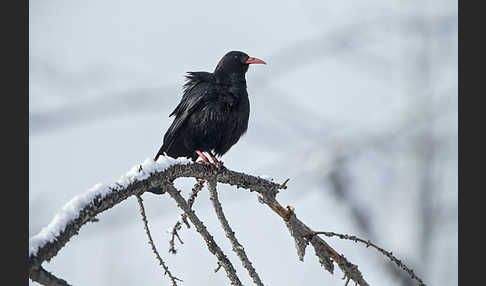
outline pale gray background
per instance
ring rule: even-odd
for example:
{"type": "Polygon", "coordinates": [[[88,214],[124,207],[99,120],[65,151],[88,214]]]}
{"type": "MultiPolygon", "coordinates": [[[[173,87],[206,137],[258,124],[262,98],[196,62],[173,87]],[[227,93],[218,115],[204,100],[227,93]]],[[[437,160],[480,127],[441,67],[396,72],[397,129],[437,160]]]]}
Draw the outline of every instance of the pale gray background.
{"type": "MultiPolygon", "coordinates": [[[[457,10],[457,1],[239,1],[189,1],[37,0],[29,3],[29,78],[30,82],[29,111],[29,236],[36,234],[68,200],[99,182],[111,183],[134,165],[155,154],[171,121],[167,116],[180,100],[185,71],[213,70],[222,55],[231,50],[241,50],[267,61],[268,65],[251,66],[247,75],[251,112],[248,133],[222,158],[228,168],[253,174],[273,176],[280,181],[290,177],[289,188],[278,196],[281,204],[294,206],[298,216],[316,230],[354,234],[368,238],[394,253],[430,285],[457,285],[457,10]]],[[[99,216],[100,222],[86,226],[45,268],[75,285],[170,285],[150,250],[134,197],[99,216]]],[[[309,248],[304,262],[298,261],[293,242],[280,218],[258,202],[255,194],[224,187],[220,195],[230,222],[266,285],[343,285],[342,274],[337,267],[334,276],[323,270],[309,248]]],[[[167,229],[175,223],[180,212],[168,197],[145,194],[144,199],[151,229],[160,252],[174,274],[184,280],[183,285],[229,285],[224,271],[213,272],[216,262],[194,229],[180,231],[184,243],[176,255],[169,254],[167,229]]],[[[416,285],[385,258],[370,248],[337,239],[326,239],[356,265],[371,285],[416,285]]],[[[195,204],[196,210],[233,262],[244,284],[252,284],[219,227],[206,193],[202,192],[195,204]]],[[[178,183],[188,193],[194,180],[178,183]]]]}

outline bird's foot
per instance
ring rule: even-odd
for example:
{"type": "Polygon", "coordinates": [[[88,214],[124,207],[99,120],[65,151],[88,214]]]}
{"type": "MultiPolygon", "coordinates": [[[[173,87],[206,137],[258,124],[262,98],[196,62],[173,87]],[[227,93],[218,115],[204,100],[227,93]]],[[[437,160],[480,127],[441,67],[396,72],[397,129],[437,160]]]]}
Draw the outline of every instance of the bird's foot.
{"type": "Polygon", "coordinates": [[[224,168],[224,164],[223,162],[218,160],[212,153],[213,152],[208,151],[209,156],[210,156],[213,161],[215,166],[218,168],[224,168]]]}

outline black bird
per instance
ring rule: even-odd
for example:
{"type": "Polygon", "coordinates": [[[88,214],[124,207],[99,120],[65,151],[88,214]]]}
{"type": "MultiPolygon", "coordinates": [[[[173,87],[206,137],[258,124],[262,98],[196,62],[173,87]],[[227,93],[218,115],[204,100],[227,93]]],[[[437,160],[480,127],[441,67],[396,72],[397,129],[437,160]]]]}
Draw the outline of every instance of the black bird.
{"type": "Polygon", "coordinates": [[[186,82],[183,87],[183,95],[181,101],[169,116],[175,116],[174,120],[164,136],[163,144],[154,159],[156,161],[160,155],[165,154],[174,158],[181,157],[186,157],[196,161],[199,155],[204,163],[211,166],[223,164],[216,159],[215,155],[220,157],[232,147],[247,130],[250,106],[248,96],[245,76],[250,64],[266,64],[263,60],[249,56],[245,53],[240,51],[232,51],[224,55],[217,65],[213,73],[205,72],[188,72],[186,76],[186,82]],[[203,152],[207,152],[215,164],[210,162],[203,152]]]}

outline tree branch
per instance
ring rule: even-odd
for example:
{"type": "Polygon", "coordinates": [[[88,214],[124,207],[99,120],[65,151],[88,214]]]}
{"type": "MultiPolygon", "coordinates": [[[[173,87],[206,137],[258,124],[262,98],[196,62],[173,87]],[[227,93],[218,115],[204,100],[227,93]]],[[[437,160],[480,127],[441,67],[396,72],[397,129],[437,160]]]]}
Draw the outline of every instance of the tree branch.
{"type": "MultiPolygon", "coordinates": [[[[181,222],[182,221],[186,226],[188,228],[190,228],[190,225],[187,220],[187,216],[185,212],[181,214],[181,221],[179,221],[177,221],[170,232],[171,234],[171,238],[169,241],[169,247],[170,245],[169,252],[175,254],[176,254],[177,250],[175,248],[175,238],[177,238],[182,245],[183,243],[177,231],[181,229],[181,222]]],[[[197,195],[202,188],[204,183],[203,179],[197,181],[193,188],[189,199],[188,202],[189,207],[192,208],[194,202],[197,195]]]]}
{"type": "Polygon", "coordinates": [[[32,280],[37,282],[43,285],[58,286],[72,286],[65,281],[65,280],[58,278],[49,272],[45,270],[42,266],[38,265],[37,266],[31,267],[29,270],[29,276],[32,280]]]}
{"type": "Polygon", "coordinates": [[[217,192],[216,187],[216,182],[215,178],[208,179],[208,189],[210,194],[210,198],[218,218],[224,230],[227,237],[230,241],[232,245],[232,249],[239,257],[243,265],[247,270],[250,276],[253,280],[256,285],[263,286],[258,274],[253,267],[246,254],[242,245],[238,241],[225,216],[220,202],[219,201],[217,192]]]}
{"type": "Polygon", "coordinates": [[[187,202],[173,184],[174,179],[184,177],[192,177],[198,179],[204,179],[211,178],[217,182],[231,185],[258,193],[260,202],[265,204],[282,218],[296,242],[299,258],[303,260],[306,246],[310,243],[314,248],[317,257],[326,270],[333,274],[333,261],[337,264],[347,278],[362,286],[368,286],[357,266],[348,261],[321,238],[316,235],[314,231],[297,218],[293,208],[289,206],[285,208],[277,202],[276,197],[280,189],[286,189],[286,181],[282,184],[277,184],[261,178],[229,170],[225,168],[219,168],[214,171],[202,164],[191,163],[187,160],[173,159],[168,157],[164,157],[155,162],[151,159],[147,159],[142,165],[136,166],[119,180],[115,185],[103,187],[97,186],[81,197],[76,197],[64,206],[63,210],[55,216],[52,222],[37,235],[29,239],[29,277],[35,281],[39,281],[39,271],[43,262],[48,261],[58,253],[73,236],[77,234],[83,225],[95,219],[96,215],[112,207],[133,195],[138,196],[148,191],[159,194],[168,193],[177,203],[204,239],[210,252],[216,256],[220,265],[224,268],[233,285],[242,285],[232,264],[218,246],[208,231],[187,202]]]}
{"type": "Polygon", "coordinates": [[[386,256],[393,262],[408,273],[412,279],[414,279],[418,282],[420,286],[426,286],[420,278],[416,276],[413,270],[409,268],[405,265],[398,259],[394,256],[392,252],[389,252],[371,242],[371,241],[360,238],[353,235],[334,233],[336,232],[328,232],[321,231],[317,232],[314,232],[314,235],[321,234],[330,237],[336,236],[341,239],[350,240],[356,242],[360,242],[364,244],[368,247],[370,246],[374,248],[386,256]]]}
{"type": "Polygon", "coordinates": [[[176,201],[178,206],[182,209],[194,225],[196,229],[204,239],[207,245],[210,252],[216,256],[218,260],[220,265],[224,268],[228,277],[231,281],[231,285],[240,286],[242,285],[231,262],[229,260],[216,243],[213,238],[191,208],[189,206],[185,199],[180,195],[180,191],[178,190],[170,183],[167,187],[167,193],[176,201]]]}
{"type": "Polygon", "coordinates": [[[163,268],[165,270],[164,275],[168,275],[171,281],[173,286],[177,286],[177,282],[175,281],[179,281],[183,282],[182,280],[178,278],[173,276],[168,267],[164,262],[160,256],[156,248],[154,243],[148,226],[148,222],[145,214],[145,210],[143,204],[142,199],[140,195],[136,195],[138,204],[139,204],[140,212],[144,226],[149,242],[154,253],[159,263],[163,268]]]}

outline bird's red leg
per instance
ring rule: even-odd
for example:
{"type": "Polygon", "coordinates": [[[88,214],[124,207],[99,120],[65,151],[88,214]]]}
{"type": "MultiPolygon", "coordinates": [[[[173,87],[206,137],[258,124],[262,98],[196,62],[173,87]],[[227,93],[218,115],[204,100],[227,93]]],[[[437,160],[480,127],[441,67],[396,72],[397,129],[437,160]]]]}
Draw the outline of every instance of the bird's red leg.
{"type": "Polygon", "coordinates": [[[220,166],[224,165],[223,164],[223,162],[219,161],[212,153],[211,151],[206,152],[209,154],[215,165],[220,166]]]}
{"type": "Polygon", "coordinates": [[[208,158],[199,150],[195,150],[195,151],[203,161],[205,164],[210,166],[213,171],[214,168],[214,164],[210,162],[208,158]]]}

